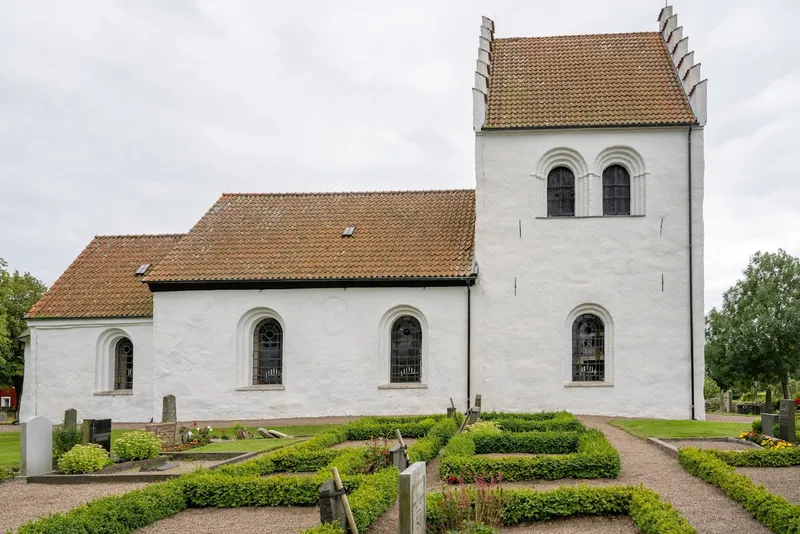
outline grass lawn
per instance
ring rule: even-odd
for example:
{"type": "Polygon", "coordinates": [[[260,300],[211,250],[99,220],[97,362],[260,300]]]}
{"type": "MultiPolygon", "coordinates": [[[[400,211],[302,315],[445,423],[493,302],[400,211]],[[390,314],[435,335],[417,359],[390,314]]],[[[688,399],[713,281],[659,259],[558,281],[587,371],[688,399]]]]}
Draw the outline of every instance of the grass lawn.
{"type": "Polygon", "coordinates": [[[16,432],[4,432],[0,434],[0,469],[6,469],[19,466],[19,452],[20,434],[16,432]]]}
{"type": "Polygon", "coordinates": [[[612,420],[611,424],[640,437],[673,438],[700,437],[723,437],[736,436],[742,432],[751,430],[750,420],[745,420],[741,423],[733,422],[720,422],[677,420],[638,419],[612,420]]]}
{"type": "Polygon", "coordinates": [[[217,443],[213,443],[200,447],[190,449],[186,452],[262,452],[289,445],[302,441],[301,439],[251,439],[249,440],[231,440],[217,443]]]}

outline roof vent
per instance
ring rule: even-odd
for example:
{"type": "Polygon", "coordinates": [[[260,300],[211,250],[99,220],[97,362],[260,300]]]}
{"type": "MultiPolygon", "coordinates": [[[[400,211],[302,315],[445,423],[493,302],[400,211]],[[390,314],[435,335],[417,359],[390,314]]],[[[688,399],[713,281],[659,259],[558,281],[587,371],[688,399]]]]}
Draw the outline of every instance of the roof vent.
{"type": "Polygon", "coordinates": [[[342,233],[343,238],[344,237],[352,237],[354,233],[355,229],[355,226],[346,226],[342,233]]]}
{"type": "Polygon", "coordinates": [[[145,275],[149,268],[150,268],[150,264],[141,264],[134,274],[139,275],[145,275]]]}

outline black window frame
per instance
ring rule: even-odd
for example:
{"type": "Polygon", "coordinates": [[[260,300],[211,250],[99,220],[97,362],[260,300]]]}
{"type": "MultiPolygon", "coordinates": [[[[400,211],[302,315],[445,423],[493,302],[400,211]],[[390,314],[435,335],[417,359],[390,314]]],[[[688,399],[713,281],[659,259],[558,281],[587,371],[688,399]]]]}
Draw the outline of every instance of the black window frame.
{"type": "Polygon", "coordinates": [[[631,215],[631,180],[629,171],[623,166],[618,164],[612,164],[605,168],[602,175],[603,201],[603,216],[627,216],[631,215]]]}
{"type": "Polygon", "coordinates": [[[261,385],[283,385],[283,351],[285,338],[282,325],[274,318],[269,317],[258,322],[253,333],[253,369],[252,384],[256,386],[261,385]]]}
{"type": "Polygon", "coordinates": [[[565,166],[557,166],[550,170],[547,177],[547,217],[575,217],[575,174],[571,169],[565,166]]]}
{"type": "Polygon", "coordinates": [[[605,366],[606,359],[605,354],[605,325],[602,319],[593,313],[583,313],[574,320],[572,327],[572,382],[605,382],[606,371],[605,366]]]}
{"type": "Polygon", "coordinates": [[[417,318],[411,315],[404,315],[397,318],[392,324],[390,331],[390,384],[422,384],[422,361],[423,331],[421,323],[417,318]]]}

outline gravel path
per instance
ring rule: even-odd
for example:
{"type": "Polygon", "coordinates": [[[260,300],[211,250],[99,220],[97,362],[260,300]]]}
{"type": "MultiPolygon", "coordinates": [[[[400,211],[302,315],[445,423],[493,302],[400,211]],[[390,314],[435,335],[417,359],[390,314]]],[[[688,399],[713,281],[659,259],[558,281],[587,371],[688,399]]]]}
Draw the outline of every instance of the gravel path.
{"type": "Polygon", "coordinates": [[[30,520],[56,512],[68,510],[88,501],[105,496],[124,493],[136,489],[146,487],[146,483],[109,483],[72,485],[68,486],[43,484],[28,484],[20,480],[15,480],[0,484],[0,498],[3,502],[0,514],[0,532],[4,532],[8,529],[15,529],[20,525],[30,520]]]}
{"type": "Polygon", "coordinates": [[[213,508],[207,509],[190,509],[137,531],[136,534],[171,534],[181,532],[190,532],[194,534],[216,534],[220,533],[233,534],[279,534],[298,533],[320,523],[320,512],[318,507],[246,507],[244,508],[222,509],[213,508]]]}
{"type": "Polygon", "coordinates": [[[518,534],[583,534],[589,532],[599,534],[639,534],[639,530],[628,516],[618,517],[583,517],[579,518],[540,522],[522,526],[506,527],[499,529],[499,533],[518,534]]]}
{"type": "Polygon", "coordinates": [[[743,443],[733,442],[725,440],[678,440],[664,439],[662,440],[678,448],[687,447],[692,447],[706,449],[729,450],[754,450],[755,447],[743,443]]]}
{"type": "Polygon", "coordinates": [[[790,502],[794,504],[800,504],[800,486],[797,481],[800,480],[800,466],[792,467],[752,468],[737,468],[735,472],[743,474],[749,477],[756,483],[762,484],[771,492],[782,496],[790,502]]]}
{"type": "Polygon", "coordinates": [[[611,443],[617,448],[622,459],[622,470],[620,478],[615,482],[622,484],[642,484],[661,495],[662,499],[673,504],[690,523],[702,534],[725,534],[733,532],[763,533],[768,534],[769,530],[751,516],[745,509],[729,498],[720,490],[685,471],[675,459],[655,446],[607,423],[610,418],[602,417],[580,416],[581,420],[588,426],[602,430],[611,443]]]}

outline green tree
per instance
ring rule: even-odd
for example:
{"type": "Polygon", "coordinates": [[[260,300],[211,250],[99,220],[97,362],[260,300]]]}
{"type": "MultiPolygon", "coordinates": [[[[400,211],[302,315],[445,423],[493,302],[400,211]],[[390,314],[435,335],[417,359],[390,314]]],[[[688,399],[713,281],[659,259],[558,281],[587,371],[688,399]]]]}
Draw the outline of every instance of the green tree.
{"type": "Polygon", "coordinates": [[[23,318],[25,314],[47,289],[43,283],[28,273],[21,274],[17,271],[11,273],[6,270],[6,262],[0,259],[0,386],[15,386],[19,401],[18,408],[21,403],[23,387],[24,361],[24,343],[19,339],[24,333],[27,327],[23,318]]]}
{"type": "Polygon", "coordinates": [[[721,309],[712,309],[706,318],[706,356],[709,375],[724,387],[733,387],[736,383],[744,385],[780,383],[784,398],[790,398],[789,379],[800,367],[800,260],[780,249],[775,253],[757,253],[750,258],[750,263],[743,272],[744,276],[725,292],[721,309]]]}

